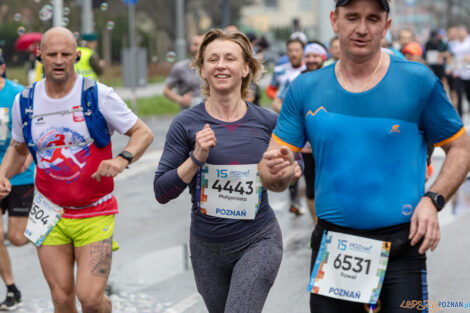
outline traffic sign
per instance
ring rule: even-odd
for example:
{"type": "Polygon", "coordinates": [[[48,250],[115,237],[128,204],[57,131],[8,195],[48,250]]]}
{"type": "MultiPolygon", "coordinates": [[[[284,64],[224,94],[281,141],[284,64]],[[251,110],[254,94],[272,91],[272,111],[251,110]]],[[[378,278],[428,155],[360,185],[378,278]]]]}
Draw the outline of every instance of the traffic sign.
{"type": "Polygon", "coordinates": [[[139,0],[122,0],[125,5],[135,5],[138,1],[139,0]]]}

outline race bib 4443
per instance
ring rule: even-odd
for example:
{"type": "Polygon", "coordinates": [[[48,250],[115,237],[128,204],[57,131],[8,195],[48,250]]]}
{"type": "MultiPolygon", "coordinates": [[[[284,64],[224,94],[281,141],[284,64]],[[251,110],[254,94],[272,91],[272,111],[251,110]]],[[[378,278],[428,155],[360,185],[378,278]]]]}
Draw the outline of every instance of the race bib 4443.
{"type": "Polygon", "coordinates": [[[197,187],[197,194],[199,199],[200,209],[202,214],[223,218],[250,220],[255,218],[257,212],[261,201],[262,188],[260,178],[258,173],[257,164],[231,165],[216,165],[206,164],[200,171],[197,187]]]}
{"type": "Polygon", "coordinates": [[[309,284],[308,291],[317,294],[350,301],[363,303],[376,304],[380,294],[387,266],[390,251],[391,243],[347,234],[330,231],[325,231],[323,235],[321,245],[314,266],[309,284]]]}

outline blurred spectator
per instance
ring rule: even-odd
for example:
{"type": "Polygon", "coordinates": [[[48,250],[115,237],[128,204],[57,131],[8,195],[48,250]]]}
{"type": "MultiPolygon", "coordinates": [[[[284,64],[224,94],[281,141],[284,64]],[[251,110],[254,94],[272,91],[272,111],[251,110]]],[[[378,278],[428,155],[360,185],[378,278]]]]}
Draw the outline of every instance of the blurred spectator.
{"type": "Polygon", "coordinates": [[[81,54],[76,65],[76,68],[79,74],[85,77],[88,77],[98,81],[98,76],[102,75],[106,66],[106,62],[100,58],[96,50],[98,43],[98,36],[93,33],[82,34],[82,45],[77,48],[77,51],[80,51],[81,54]]]}
{"type": "Polygon", "coordinates": [[[454,57],[453,73],[454,79],[455,77],[454,85],[457,96],[457,110],[462,118],[464,112],[463,103],[463,94],[465,93],[468,101],[470,104],[470,37],[465,26],[459,26],[457,29],[457,37],[451,46],[451,51],[454,57]]]}
{"type": "Polygon", "coordinates": [[[423,51],[419,43],[415,42],[411,42],[406,45],[401,51],[407,60],[421,63],[425,63],[423,59],[422,60],[423,51]]]}
{"type": "Polygon", "coordinates": [[[435,30],[431,31],[429,40],[425,43],[424,52],[424,59],[426,63],[432,70],[439,79],[445,80],[445,64],[447,59],[450,58],[450,53],[448,48],[448,44],[443,40],[444,34],[442,31],[435,30]]]}
{"type": "MultiPolygon", "coordinates": [[[[201,94],[200,86],[202,82],[199,76],[195,70],[190,68],[190,65],[193,59],[189,58],[175,63],[165,82],[164,91],[164,95],[169,99],[180,104],[180,109],[183,110],[197,104],[203,100],[201,94]],[[173,91],[173,88],[177,88],[177,92],[173,91]]],[[[190,50],[191,57],[195,57],[198,53],[199,47],[203,39],[203,34],[193,36],[191,41],[190,50]]]]}
{"type": "Polygon", "coordinates": [[[339,44],[339,40],[337,36],[336,36],[330,40],[329,51],[330,54],[330,58],[323,63],[323,67],[324,67],[333,63],[334,63],[339,60],[339,50],[340,52],[339,44]]]}
{"type": "Polygon", "coordinates": [[[396,50],[393,46],[392,36],[390,31],[389,30],[382,40],[382,51],[383,51],[391,55],[393,55],[401,59],[405,59],[405,58],[402,53],[398,50],[396,50]]]}
{"type": "Polygon", "coordinates": [[[457,109],[457,94],[455,90],[455,80],[453,73],[453,48],[457,39],[457,27],[450,27],[447,31],[447,41],[448,47],[451,57],[447,61],[445,70],[449,91],[451,101],[457,109]]]}
{"type": "Polygon", "coordinates": [[[415,41],[414,34],[412,30],[408,29],[401,29],[399,33],[399,39],[398,39],[400,47],[400,50],[404,50],[402,49],[408,44],[415,41]]]}
{"type": "MultiPolygon", "coordinates": [[[[305,46],[306,42],[307,44],[307,39],[306,35],[302,32],[295,32],[290,35],[290,39],[296,39],[300,41],[305,46]]],[[[289,58],[287,54],[283,54],[278,60],[276,64],[276,65],[280,65],[285,64],[289,62],[289,58]]]]}
{"type": "Polygon", "coordinates": [[[281,104],[276,105],[280,94],[284,91],[286,91],[291,82],[305,69],[305,65],[303,63],[303,55],[304,43],[298,38],[288,39],[286,45],[288,62],[276,66],[269,86],[266,91],[269,98],[274,99],[273,109],[279,113],[281,104]]]}

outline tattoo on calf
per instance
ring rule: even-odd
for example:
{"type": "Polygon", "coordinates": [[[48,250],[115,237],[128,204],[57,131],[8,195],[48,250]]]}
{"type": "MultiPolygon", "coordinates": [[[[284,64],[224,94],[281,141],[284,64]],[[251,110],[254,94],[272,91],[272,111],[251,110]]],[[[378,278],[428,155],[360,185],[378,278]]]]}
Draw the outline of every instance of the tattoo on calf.
{"type": "Polygon", "coordinates": [[[92,275],[106,277],[110,274],[112,255],[112,237],[107,239],[97,242],[90,244],[90,261],[91,271],[92,275]]]}

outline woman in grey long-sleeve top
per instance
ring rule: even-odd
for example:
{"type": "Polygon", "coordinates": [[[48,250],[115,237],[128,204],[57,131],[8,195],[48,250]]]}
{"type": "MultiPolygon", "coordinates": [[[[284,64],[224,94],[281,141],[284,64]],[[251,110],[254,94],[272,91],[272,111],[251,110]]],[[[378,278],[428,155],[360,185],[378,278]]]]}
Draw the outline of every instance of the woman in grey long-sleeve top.
{"type": "MultiPolygon", "coordinates": [[[[282,257],[282,237],[276,217],[268,202],[266,190],[261,186],[257,165],[266,149],[277,118],[275,114],[243,100],[249,95],[249,83],[260,76],[262,67],[258,60],[253,57],[248,39],[241,33],[225,33],[220,30],[212,30],[206,34],[193,64],[199,71],[204,81],[203,91],[206,101],[179,114],[173,121],[167,134],[164,151],[155,175],[154,188],[156,198],[161,204],[177,197],[189,185],[192,201],[192,215],[190,240],[191,258],[197,287],[210,313],[261,312],[268,293],[276,277],[282,257]]],[[[289,170],[300,176],[300,168],[296,162],[289,170]]]]}

